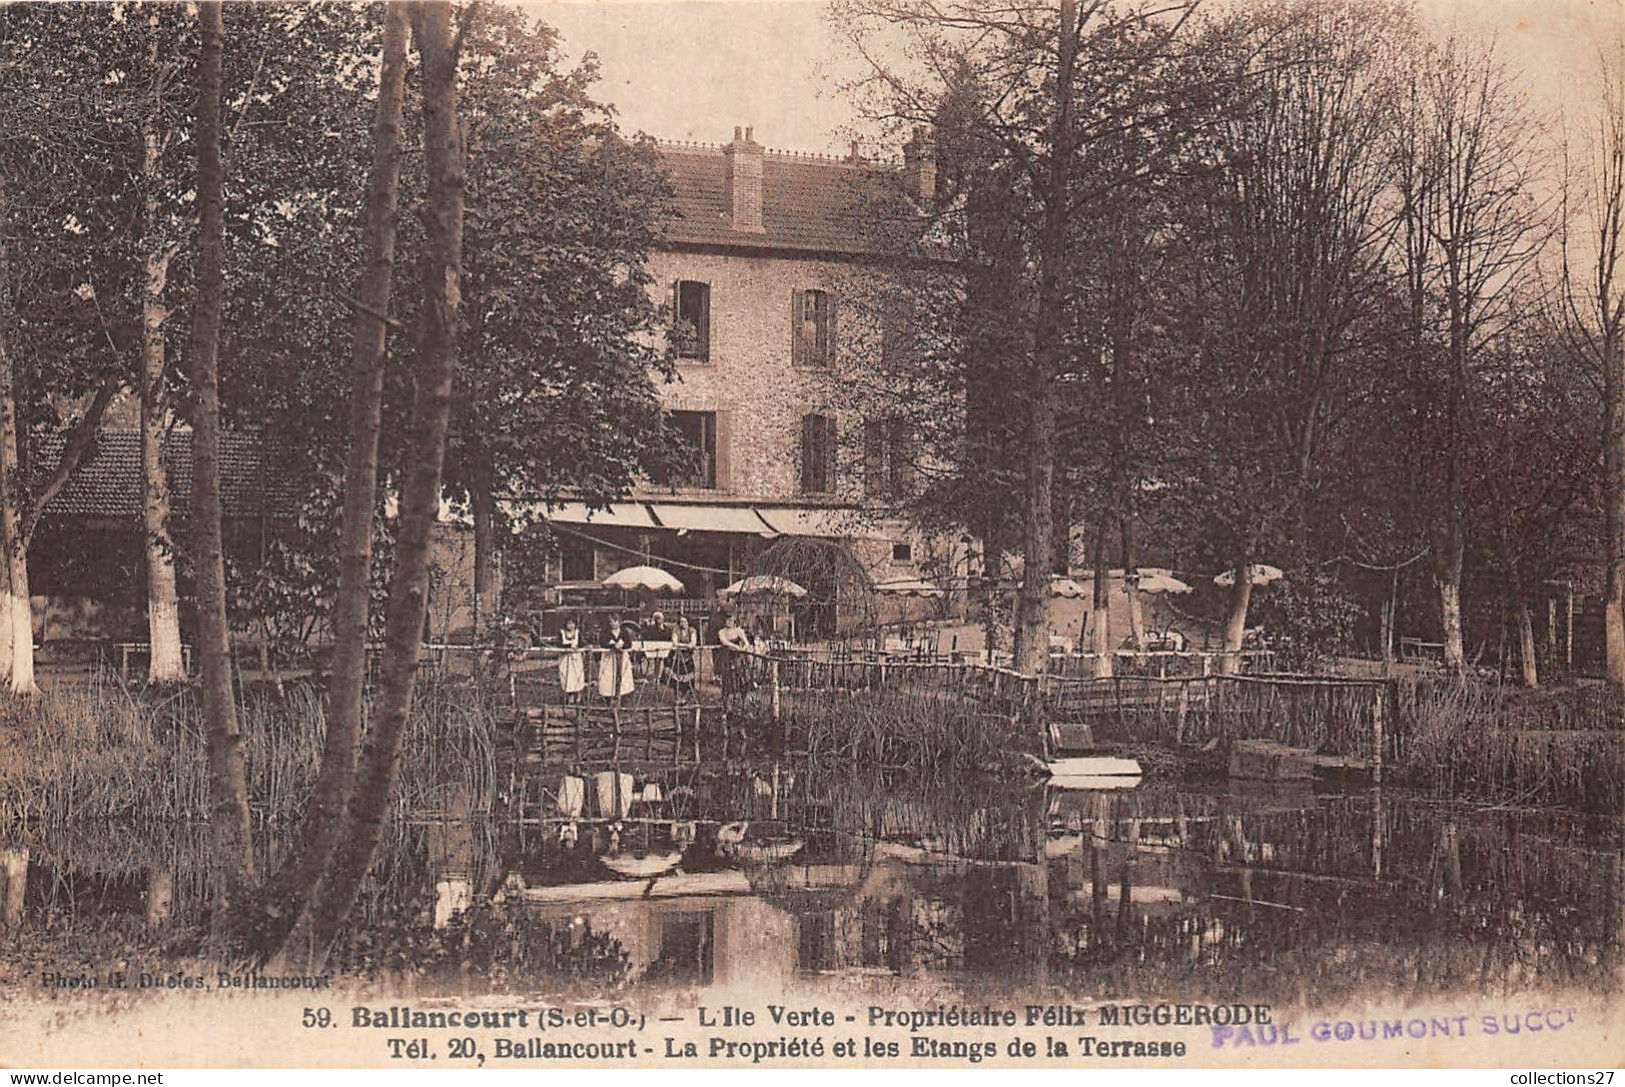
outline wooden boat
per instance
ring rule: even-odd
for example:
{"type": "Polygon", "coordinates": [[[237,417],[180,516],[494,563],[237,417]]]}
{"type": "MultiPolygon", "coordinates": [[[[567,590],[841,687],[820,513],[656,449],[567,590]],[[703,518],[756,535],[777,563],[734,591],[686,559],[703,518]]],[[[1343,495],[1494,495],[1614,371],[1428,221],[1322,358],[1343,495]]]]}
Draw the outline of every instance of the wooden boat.
{"type": "MultiPolygon", "coordinates": [[[[1112,778],[1117,781],[1124,777],[1139,780],[1139,759],[1123,759],[1117,756],[1057,756],[1045,763],[1046,769],[1050,770],[1050,783],[1068,788],[1093,788],[1088,785],[1065,785],[1071,780],[1082,778],[1112,778]]],[[[1104,788],[1124,788],[1120,785],[1108,785],[1104,788]]]]}

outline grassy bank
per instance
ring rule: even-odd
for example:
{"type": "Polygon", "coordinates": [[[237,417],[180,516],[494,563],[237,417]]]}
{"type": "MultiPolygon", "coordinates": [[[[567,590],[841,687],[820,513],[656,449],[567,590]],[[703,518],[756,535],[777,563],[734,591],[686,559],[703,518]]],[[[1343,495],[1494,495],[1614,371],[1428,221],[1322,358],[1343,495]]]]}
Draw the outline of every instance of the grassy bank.
{"type": "MultiPolygon", "coordinates": [[[[47,823],[95,820],[138,822],[147,820],[188,821],[206,818],[208,789],[204,729],[196,693],[188,689],[163,693],[131,691],[109,676],[93,676],[88,684],[57,685],[33,699],[0,704],[0,823],[47,823]]],[[[397,810],[436,811],[444,807],[448,790],[458,789],[478,798],[489,794],[496,775],[496,730],[509,711],[498,695],[462,681],[441,680],[421,684],[408,731],[396,796],[397,810]]],[[[317,773],[325,727],[324,692],[312,685],[291,685],[282,694],[251,692],[244,696],[238,710],[246,748],[251,803],[261,820],[280,821],[296,816],[317,773]]]]}
{"type": "Polygon", "coordinates": [[[1398,684],[1390,752],[1390,780],[1427,789],[1438,794],[1523,806],[1564,806],[1606,814],[1619,814],[1625,787],[1625,712],[1602,688],[1594,686],[1542,691],[1525,691],[1493,684],[1438,679],[1398,684]]]}

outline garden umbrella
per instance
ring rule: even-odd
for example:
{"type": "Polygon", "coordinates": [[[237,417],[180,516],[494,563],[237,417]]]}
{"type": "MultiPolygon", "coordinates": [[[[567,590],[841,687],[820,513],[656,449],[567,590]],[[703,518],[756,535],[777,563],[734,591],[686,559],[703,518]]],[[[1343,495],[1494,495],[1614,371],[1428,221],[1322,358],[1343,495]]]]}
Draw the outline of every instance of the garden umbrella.
{"type": "Polygon", "coordinates": [[[684,587],[681,581],[667,571],[651,566],[641,565],[623,569],[612,574],[603,580],[602,585],[607,588],[631,591],[642,590],[657,593],[680,593],[684,587]]]}
{"type": "Polygon", "coordinates": [[[1192,586],[1164,572],[1149,572],[1140,574],[1137,585],[1137,591],[1144,593],[1164,593],[1185,594],[1193,591],[1192,586]]]}
{"type": "Polygon", "coordinates": [[[772,575],[754,575],[732,583],[717,592],[718,597],[769,596],[782,596],[798,599],[805,597],[809,591],[787,577],[772,575]]]}
{"type": "MultiPolygon", "coordinates": [[[[1263,585],[1282,579],[1284,575],[1282,570],[1277,567],[1265,564],[1254,564],[1248,568],[1252,585],[1263,585]]],[[[1215,585],[1222,587],[1229,587],[1235,584],[1235,571],[1231,569],[1219,574],[1213,579],[1215,585]]]]}

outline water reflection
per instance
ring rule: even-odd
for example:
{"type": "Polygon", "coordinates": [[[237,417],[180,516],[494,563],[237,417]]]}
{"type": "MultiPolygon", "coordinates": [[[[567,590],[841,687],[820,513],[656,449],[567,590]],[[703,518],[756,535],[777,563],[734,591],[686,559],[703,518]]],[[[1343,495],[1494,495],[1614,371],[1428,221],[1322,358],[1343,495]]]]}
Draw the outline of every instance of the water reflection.
{"type": "MultiPolygon", "coordinates": [[[[1146,785],[1124,791],[1067,791],[977,780],[926,784],[831,775],[807,767],[763,765],[540,779],[499,818],[480,814],[469,796],[452,797],[433,818],[399,823],[340,953],[341,963],[414,991],[503,991],[602,997],[632,990],[776,985],[846,996],[898,986],[990,998],[1002,993],[1120,998],[1129,993],[1326,1002],[1342,994],[1489,992],[1537,987],[1613,987],[1620,959],[1619,825],[1561,813],[1478,811],[1392,795],[1146,785]]],[[[23,928],[117,914],[159,928],[202,909],[200,828],[142,834],[143,846],[62,832],[27,835],[5,850],[4,917],[23,928]]]]}

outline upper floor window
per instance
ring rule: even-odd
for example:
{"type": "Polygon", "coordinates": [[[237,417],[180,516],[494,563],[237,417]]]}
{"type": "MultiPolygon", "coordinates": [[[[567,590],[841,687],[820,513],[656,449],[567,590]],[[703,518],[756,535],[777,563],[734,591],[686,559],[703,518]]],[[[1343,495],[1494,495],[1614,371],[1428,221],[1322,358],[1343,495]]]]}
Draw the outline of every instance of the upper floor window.
{"type": "Polygon", "coordinates": [[[864,434],[864,483],[867,496],[875,498],[892,498],[905,496],[912,491],[914,476],[914,451],[913,432],[907,419],[898,415],[866,420],[864,434]]]}
{"type": "Polygon", "coordinates": [[[673,310],[677,328],[678,357],[708,362],[710,351],[710,284],[698,281],[680,280],[674,284],[673,310]]]}
{"type": "Polygon", "coordinates": [[[656,482],[665,482],[675,486],[714,489],[717,485],[718,447],[717,417],[715,412],[689,411],[673,411],[670,416],[671,422],[681,436],[688,458],[687,464],[668,474],[668,478],[656,482]]]}
{"type": "Polygon", "coordinates": [[[835,490],[836,435],[834,419],[826,415],[811,414],[802,416],[801,457],[801,491],[808,494],[825,494],[835,490]]]}
{"type": "Polygon", "coordinates": [[[799,289],[792,292],[792,363],[798,366],[827,366],[834,361],[835,327],[835,309],[833,297],[826,291],[814,289],[799,289]]]}
{"type": "Polygon", "coordinates": [[[560,544],[561,580],[568,582],[590,582],[596,580],[595,555],[593,545],[586,541],[574,538],[564,538],[560,544]]]}
{"type": "Polygon", "coordinates": [[[906,365],[913,361],[915,354],[914,326],[907,314],[896,309],[889,309],[881,316],[881,355],[883,364],[890,366],[906,365]]]}

